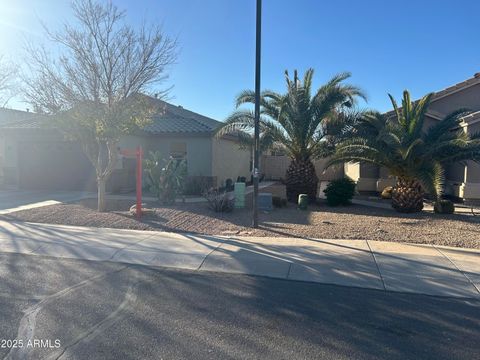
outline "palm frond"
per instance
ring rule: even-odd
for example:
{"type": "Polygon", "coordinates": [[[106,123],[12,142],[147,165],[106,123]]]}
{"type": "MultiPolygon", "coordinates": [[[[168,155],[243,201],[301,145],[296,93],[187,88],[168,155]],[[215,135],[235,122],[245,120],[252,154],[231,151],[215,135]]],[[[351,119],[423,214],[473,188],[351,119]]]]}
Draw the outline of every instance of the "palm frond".
{"type": "Polygon", "coordinates": [[[416,102],[411,101],[410,94],[405,90],[402,101],[402,108],[399,108],[394,98],[389,94],[396,117],[387,116],[374,112],[365,112],[348,132],[354,137],[338,144],[330,163],[338,163],[344,161],[361,161],[386,167],[393,175],[410,179],[415,179],[421,182],[423,187],[436,197],[442,195],[445,177],[444,170],[446,164],[471,160],[480,162],[480,134],[467,134],[460,126],[461,119],[468,113],[463,108],[452,113],[425,131],[424,126],[425,119],[433,94],[428,94],[416,102]]]}

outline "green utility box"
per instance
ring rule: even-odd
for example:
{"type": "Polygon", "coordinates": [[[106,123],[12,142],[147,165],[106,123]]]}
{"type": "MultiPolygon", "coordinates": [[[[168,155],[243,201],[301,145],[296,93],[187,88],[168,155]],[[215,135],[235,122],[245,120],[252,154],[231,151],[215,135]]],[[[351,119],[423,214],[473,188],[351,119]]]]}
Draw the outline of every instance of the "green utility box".
{"type": "Polygon", "coordinates": [[[245,206],[245,196],[246,184],[243,182],[236,182],[234,185],[234,190],[235,208],[244,208],[245,206]]]}

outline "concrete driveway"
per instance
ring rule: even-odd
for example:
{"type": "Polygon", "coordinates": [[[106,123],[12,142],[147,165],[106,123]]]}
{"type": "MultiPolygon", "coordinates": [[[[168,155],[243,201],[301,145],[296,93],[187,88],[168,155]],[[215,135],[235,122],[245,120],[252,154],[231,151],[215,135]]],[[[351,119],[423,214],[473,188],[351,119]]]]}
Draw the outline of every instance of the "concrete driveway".
{"type": "Polygon", "coordinates": [[[46,191],[11,190],[10,190],[0,190],[0,214],[6,214],[17,211],[34,208],[66,202],[76,201],[88,197],[92,197],[92,193],[77,191],[58,191],[54,192],[46,191]]]}
{"type": "Polygon", "coordinates": [[[211,236],[130,230],[78,227],[43,224],[0,222],[0,252],[5,252],[66,258],[126,263],[153,266],[169,267],[201,271],[243,274],[374,289],[385,291],[416,293],[440,296],[471,298],[480,298],[480,251],[465,249],[360,240],[333,240],[302,238],[268,238],[211,236]]]}

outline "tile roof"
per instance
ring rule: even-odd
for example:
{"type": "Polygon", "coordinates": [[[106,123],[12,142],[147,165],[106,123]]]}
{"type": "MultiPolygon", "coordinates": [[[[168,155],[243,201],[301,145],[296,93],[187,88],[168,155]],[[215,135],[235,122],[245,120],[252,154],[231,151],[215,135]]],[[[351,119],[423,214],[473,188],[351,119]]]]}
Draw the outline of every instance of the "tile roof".
{"type": "MultiPolygon", "coordinates": [[[[221,123],[215,120],[183,108],[155,98],[149,98],[159,109],[158,113],[152,116],[152,122],[142,129],[146,133],[154,135],[169,134],[186,134],[211,135],[213,132],[221,123]]],[[[17,110],[5,109],[0,108],[0,128],[7,129],[35,129],[46,128],[46,124],[47,116],[29,112],[17,110]]]]}
{"type": "Polygon", "coordinates": [[[160,113],[152,116],[152,123],[144,127],[143,131],[152,134],[188,133],[201,134],[210,134],[221,124],[220,122],[183,108],[183,107],[173,105],[161,100],[154,99],[155,103],[160,107],[160,113]]]}
{"type": "Polygon", "coordinates": [[[43,127],[44,122],[47,118],[46,116],[31,112],[11,109],[5,108],[0,108],[0,128],[7,129],[37,129],[43,127]]]}

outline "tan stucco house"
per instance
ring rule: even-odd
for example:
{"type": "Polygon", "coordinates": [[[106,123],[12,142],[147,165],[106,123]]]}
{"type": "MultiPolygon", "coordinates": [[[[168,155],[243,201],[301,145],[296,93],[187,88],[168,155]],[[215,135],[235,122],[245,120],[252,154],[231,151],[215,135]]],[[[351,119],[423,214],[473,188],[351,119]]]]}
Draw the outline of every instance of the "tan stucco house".
{"type": "MultiPolygon", "coordinates": [[[[477,73],[471,78],[457,84],[435,93],[428,111],[426,115],[427,120],[425,126],[427,127],[454,111],[461,108],[467,108],[473,112],[469,115],[464,117],[461,125],[465,132],[473,134],[480,132],[480,73],[477,73]]],[[[446,193],[452,196],[467,200],[472,200],[476,201],[480,200],[480,165],[472,161],[465,165],[459,164],[454,164],[446,169],[446,178],[447,182],[446,193]]],[[[362,163],[345,163],[344,168],[345,174],[357,182],[357,190],[367,192],[381,192],[386,186],[395,184],[395,179],[390,178],[387,170],[373,165],[362,163]]]]}
{"type": "MultiPolygon", "coordinates": [[[[26,189],[75,190],[89,190],[95,188],[95,176],[93,167],[81,150],[79,144],[65,140],[60,132],[48,125],[48,117],[24,111],[0,109],[0,181],[5,185],[26,189]]],[[[228,179],[236,180],[238,176],[250,178],[250,151],[240,149],[235,137],[230,136],[219,139],[214,136],[214,131],[221,123],[215,120],[175,105],[170,104],[157,99],[152,99],[158,102],[162,110],[152,117],[151,123],[136,133],[122,138],[119,145],[120,149],[131,148],[141,145],[147,155],[151,151],[160,151],[165,158],[172,156],[186,159],[189,178],[205,178],[220,187],[228,179]]],[[[111,178],[108,187],[110,191],[126,191],[135,187],[135,160],[119,157],[118,166],[111,178]]]]}

